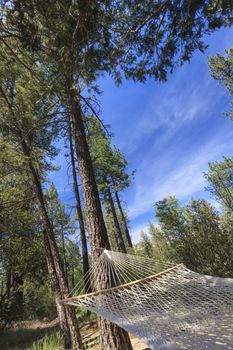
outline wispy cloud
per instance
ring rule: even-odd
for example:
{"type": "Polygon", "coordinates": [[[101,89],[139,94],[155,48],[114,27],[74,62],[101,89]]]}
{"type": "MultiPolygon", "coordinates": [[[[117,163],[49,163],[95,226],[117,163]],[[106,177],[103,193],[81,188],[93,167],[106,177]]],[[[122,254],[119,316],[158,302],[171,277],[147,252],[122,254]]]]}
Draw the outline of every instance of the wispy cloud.
{"type": "Polygon", "coordinates": [[[133,118],[129,121],[126,129],[123,129],[124,138],[121,143],[121,145],[129,158],[133,157],[135,152],[149,140],[154,133],[159,133],[159,138],[156,134],[157,141],[154,147],[160,148],[172,138],[178,130],[183,128],[201,117],[203,123],[209,116],[209,112],[214,109],[216,105],[222,97],[226,95],[225,91],[217,86],[210,77],[209,73],[203,66],[201,72],[195,71],[191,73],[196,76],[198,73],[202,76],[201,79],[192,79],[187,82],[188,67],[184,67],[184,69],[174,76],[173,80],[165,84],[155,85],[155,89],[150,94],[150,98],[145,105],[145,109],[139,117],[133,118]],[[218,93],[218,99],[214,98],[218,93]]]}
{"type": "Polygon", "coordinates": [[[132,167],[137,169],[135,183],[127,193],[130,217],[134,221],[139,222],[139,217],[152,212],[154,202],[170,194],[176,195],[180,199],[184,199],[193,195],[205,187],[205,179],[202,173],[208,169],[208,162],[218,159],[227,152],[233,135],[233,129],[228,121],[220,115],[227,109],[228,98],[225,90],[216,83],[210,76],[206,61],[202,60],[191,67],[187,66],[174,75],[172,80],[165,85],[157,86],[156,91],[150,94],[150,102],[141,116],[134,123],[134,127],[130,129],[129,135],[125,138],[126,154],[132,162],[132,167]]]}
{"type": "Polygon", "coordinates": [[[141,236],[142,232],[146,233],[147,235],[148,231],[148,222],[145,222],[139,225],[134,226],[132,230],[130,232],[132,239],[132,240],[134,244],[139,242],[141,240],[141,236]]]}
{"type": "MultiPolygon", "coordinates": [[[[185,157],[178,159],[173,168],[168,171],[165,170],[165,166],[158,171],[158,166],[157,162],[151,163],[149,167],[139,167],[134,188],[134,194],[132,199],[129,203],[129,209],[130,217],[133,219],[151,210],[155,202],[163,198],[169,194],[175,195],[180,199],[193,195],[205,187],[205,179],[202,173],[208,169],[208,162],[215,160],[221,157],[224,153],[230,141],[230,135],[227,141],[226,135],[221,135],[215,140],[207,143],[204,147],[189,154],[185,153],[185,157]],[[223,137],[226,142],[221,142],[223,137]]],[[[172,164],[172,153],[168,157],[166,154],[164,162],[172,164]]]]}

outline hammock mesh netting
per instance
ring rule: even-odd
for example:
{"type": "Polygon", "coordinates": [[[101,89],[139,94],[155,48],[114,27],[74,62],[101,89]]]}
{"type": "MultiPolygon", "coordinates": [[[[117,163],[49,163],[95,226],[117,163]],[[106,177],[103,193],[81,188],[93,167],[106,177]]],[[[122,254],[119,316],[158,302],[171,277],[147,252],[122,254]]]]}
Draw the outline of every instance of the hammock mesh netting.
{"type": "Polygon", "coordinates": [[[165,263],[141,257],[104,250],[98,259],[92,265],[89,275],[84,277],[83,281],[79,283],[72,292],[72,296],[64,300],[65,303],[83,307],[115,323],[144,341],[152,350],[165,349],[212,349],[233,349],[233,279],[206,276],[191,271],[181,264],[175,266],[171,263],[165,263]],[[88,279],[91,285],[91,293],[84,293],[84,285],[88,279]],[[106,278],[111,279],[110,288],[100,288],[106,278]]]}

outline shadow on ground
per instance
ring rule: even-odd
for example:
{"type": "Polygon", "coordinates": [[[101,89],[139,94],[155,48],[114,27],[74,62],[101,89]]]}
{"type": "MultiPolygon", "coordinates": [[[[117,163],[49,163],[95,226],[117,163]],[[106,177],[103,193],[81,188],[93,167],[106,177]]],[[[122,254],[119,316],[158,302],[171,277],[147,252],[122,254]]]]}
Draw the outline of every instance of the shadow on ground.
{"type": "Polygon", "coordinates": [[[41,339],[46,335],[53,333],[59,329],[58,323],[53,321],[54,322],[37,322],[31,323],[30,327],[29,322],[25,322],[19,323],[15,328],[7,329],[0,331],[0,350],[24,350],[30,348],[30,347],[34,341],[41,339]]]}

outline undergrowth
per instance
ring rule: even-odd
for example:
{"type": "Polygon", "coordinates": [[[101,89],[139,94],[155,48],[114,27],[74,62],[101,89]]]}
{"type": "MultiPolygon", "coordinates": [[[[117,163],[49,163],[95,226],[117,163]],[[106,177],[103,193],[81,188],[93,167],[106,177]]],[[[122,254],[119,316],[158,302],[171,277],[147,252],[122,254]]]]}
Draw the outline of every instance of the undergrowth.
{"type": "Polygon", "coordinates": [[[32,346],[27,350],[58,350],[63,349],[63,337],[61,333],[62,332],[53,332],[55,333],[47,334],[41,339],[34,342],[33,342],[32,346]]]}

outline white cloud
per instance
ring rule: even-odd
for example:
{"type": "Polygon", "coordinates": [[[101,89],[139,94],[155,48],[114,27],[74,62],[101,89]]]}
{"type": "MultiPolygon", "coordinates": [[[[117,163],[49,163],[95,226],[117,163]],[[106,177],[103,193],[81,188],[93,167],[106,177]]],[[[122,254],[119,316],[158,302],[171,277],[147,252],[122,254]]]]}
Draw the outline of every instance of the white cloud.
{"type": "MultiPolygon", "coordinates": [[[[142,167],[137,168],[137,175],[134,187],[134,195],[128,206],[130,218],[133,219],[152,210],[155,202],[170,194],[174,195],[181,199],[192,195],[205,188],[205,179],[202,173],[207,170],[209,162],[221,157],[224,152],[227,148],[229,141],[225,138],[225,142],[221,144],[219,138],[214,141],[209,142],[205,147],[198,151],[194,151],[190,154],[186,155],[183,159],[177,160],[173,170],[167,171],[163,165],[158,165],[160,161],[149,164],[151,165],[146,167],[146,160],[142,167]],[[164,169],[159,171],[158,168],[164,169]]],[[[166,156],[163,162],[168,163],[172,161],[172,153],[168,156],[166,156]]],[[[221,139],[225,135],[220,135],[221,139]]]]}
{"type": "Polygon", "coordinates": [[[213,198],[211,199],[208,200],[208,201],[216,210],[220,211],[222,207],[221,206],[220,202],[216,200],[213,198]]]}
{"type": "MultiPolygon", "coordinates": [[[[162,85],[156,86],[155,91],[151,92],[149,101],[145,101],[145,110],[141,115],[131,119],[130,125],[127,126],[128,135],[125,135],[123,142],[121,145],[129,158],[133,157],[140,147],[143,147],[147,139],[157,132],[161,133],[153,147],[160,148],[173,138],[176,133],[190,123],[201,118],[203,122],[208,116],[209,110],[213,110],[220,99],[226,92],[222,89],[220,90],[206,70],[201,79],[192,79],[189,84],[185,83],[187,77],[188,67],[186,67],[175,76],[172,81],[162,85]]],[[[193,72],[194,76],[197,73],[193,72]]]]}
{"type": "Polygon", "coordinates": [[[130,232],[132,239],[133,243],[135,244],[139,242],[141,238],[141,234],[143,230],[144,233],[148,233],[148,222],[144,222],[143,224],[132,227],[134,228],[130,230],[130,232]]]}

